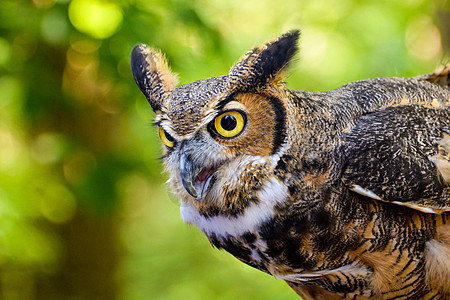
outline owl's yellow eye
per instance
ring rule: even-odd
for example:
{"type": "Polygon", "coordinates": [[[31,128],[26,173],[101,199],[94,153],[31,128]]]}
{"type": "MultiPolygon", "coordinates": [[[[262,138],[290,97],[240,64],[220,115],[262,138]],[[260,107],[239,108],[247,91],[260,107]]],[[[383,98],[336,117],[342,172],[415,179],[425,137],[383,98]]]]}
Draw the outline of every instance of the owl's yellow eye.
{"type": "Polygon", "coordinates": [[[237,111],[227,111],[215,118],[214,123],[214,128],[217,133],[222,137],[227,138],[231,138],[235,137],[241,133],[245,126],[245,116],[241,113],[237,111]]]}
{"type": "Polygon", "coordinates": [[[172,148],[174,145],[174,139],[168,134],[160,127],[159,130],[159,135],[161,140],[167,147],[172,148]]]}

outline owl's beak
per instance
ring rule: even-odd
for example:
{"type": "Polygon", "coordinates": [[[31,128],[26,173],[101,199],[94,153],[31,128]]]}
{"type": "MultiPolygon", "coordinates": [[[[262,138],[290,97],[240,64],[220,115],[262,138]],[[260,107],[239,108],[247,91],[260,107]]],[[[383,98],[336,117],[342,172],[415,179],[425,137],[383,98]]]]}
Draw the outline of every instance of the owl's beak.
{"type": "Polygon", "coordinates": [[[214,167],[204,167],[196,164],[191,161],[186,154],[182,153],[180,160],[180,174],[183,185],[187,192],[198,201],[201,201],[203,197],[211,187],[213,182],[213,176],[211,176],[215,169],[214,167]]]}

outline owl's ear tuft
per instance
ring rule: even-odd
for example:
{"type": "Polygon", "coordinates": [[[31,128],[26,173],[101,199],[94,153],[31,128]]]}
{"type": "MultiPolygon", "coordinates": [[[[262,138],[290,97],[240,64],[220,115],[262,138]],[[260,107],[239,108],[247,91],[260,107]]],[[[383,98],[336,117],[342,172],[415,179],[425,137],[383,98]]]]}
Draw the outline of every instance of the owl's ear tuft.
{"type": "Polygon", "coordinates": [[[298,47],[297,43],[301,32],[297,30],[289,32],[250,51],[235,64],[231,69],[229,74],[232,80],[237,84],[239,88],[246,89],[261,87],[270,82],[278,82],[284,79],[285,72],[297,51],[298,47]]]}
{"type": "Polygon", "coordinates": [[[172,73],[166,59],[160,51],[150,48],[143,44],[138,44],[133,49],[131,55],[131,68],[134,79],[142,92],[145,95],[154,111],[160,110],[162,99],[164,95],[172,90],[176,87],[178,80],[176,74],[172,73]]]}

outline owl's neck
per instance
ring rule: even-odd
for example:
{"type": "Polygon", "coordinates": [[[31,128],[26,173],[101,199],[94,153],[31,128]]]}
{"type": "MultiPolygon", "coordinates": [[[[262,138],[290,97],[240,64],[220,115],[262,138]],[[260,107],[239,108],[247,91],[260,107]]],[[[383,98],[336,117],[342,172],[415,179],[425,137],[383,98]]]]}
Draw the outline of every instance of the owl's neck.
{"type": "Polygon", "coordinates": [[[250,232],[256,232],[265,223],[272,219],[276,212],[275,207],[285,202],[288,198],[288,190],[285,184],[281,182],[277,177],[273,176],[263,184],[262,188],[255,192],[254,196],[257,200],[249,205],[238,214],[230,216],[223,214],[219,214],[212,216],[201,213],[197,207],[190,203],[183,201],[180,208],[181,216],[184,222],[192,224],[198,227],[209,237],[223,239],[227,239],[231,237],[238,237],[250,232]]]}

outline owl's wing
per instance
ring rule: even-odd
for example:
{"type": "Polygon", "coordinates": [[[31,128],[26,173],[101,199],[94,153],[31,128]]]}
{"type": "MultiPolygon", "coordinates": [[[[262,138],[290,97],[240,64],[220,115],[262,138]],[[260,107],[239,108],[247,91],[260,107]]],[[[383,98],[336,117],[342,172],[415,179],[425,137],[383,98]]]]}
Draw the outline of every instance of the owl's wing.
{"type": "Polygon", "coordinates": [[[439,213],[450,210],[450,109],[426,107],[418,105],[409,105],[384,108],[360,117],[351,131],[343,135],[344,145],[344,168],[342,178],[345,184],[355,192],[371,198],[406,206],[428,213],[439,213]]]}

